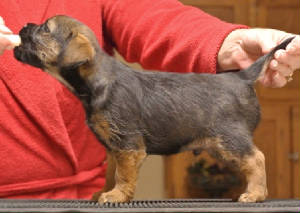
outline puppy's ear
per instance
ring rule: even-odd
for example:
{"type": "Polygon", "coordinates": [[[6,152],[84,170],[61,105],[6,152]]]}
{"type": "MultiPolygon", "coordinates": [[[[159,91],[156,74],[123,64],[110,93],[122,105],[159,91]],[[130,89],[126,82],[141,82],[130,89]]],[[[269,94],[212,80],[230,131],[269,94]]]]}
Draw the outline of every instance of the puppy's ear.
{"type": "Polygon", "coordinates": [[[95,54],[95,50],[94,48],[88,39],[85,35],[79,33],[75,36],[71,37],[69,42],[65,48],[61,59],[60,66],[63,67],[77,67],[90,61],[94,58],[95,54]]]}

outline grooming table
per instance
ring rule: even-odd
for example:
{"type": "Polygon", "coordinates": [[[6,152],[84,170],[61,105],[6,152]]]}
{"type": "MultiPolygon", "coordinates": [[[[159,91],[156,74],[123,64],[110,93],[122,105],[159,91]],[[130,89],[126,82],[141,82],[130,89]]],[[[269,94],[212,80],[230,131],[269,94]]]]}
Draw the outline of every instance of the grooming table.
{"type": "Polygon", "coordinates": [[[181,199],[159,200],[138,200],[127,203],[108,203],[101,205],[96,202],[84,200],[33,200],[11,199],[0,199],[0,212],[12,212],[16,213],[27,212],[79,212],[92,213],[96,212],[111,213],[117,213],[132,212],[136,213],[153,212],[172,212],[176,213],[181,212],[181,213],[188,212],[285,212],[300,212],[300,200],[269,200],[259,203],[242,203],[234,202],[229,199],[181,199]]]}

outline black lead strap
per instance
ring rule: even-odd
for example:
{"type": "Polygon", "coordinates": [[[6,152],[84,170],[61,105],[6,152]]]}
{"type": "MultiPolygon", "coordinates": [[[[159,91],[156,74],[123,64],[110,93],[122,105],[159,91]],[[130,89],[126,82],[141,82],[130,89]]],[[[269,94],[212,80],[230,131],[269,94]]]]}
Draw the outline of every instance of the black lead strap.
{"type": "Polygon", "coordinates": [[[67,212],[92,213],[96,212],[113,213],[123,213],[130,212],[139,213],[166,212],[181,213],[190,212],[188,213],[197,212],[285,212],[300,212],[300,200],[293,199],[279,200],[269,200],[259,203],[244,203],[234,202],[229,199],[180,199],[158,200],[137,200],[126,203],[111,203],[99,204],[96,202],[85,200],[41,200],[5,199],[0,199],[0,212],[4,212],[9,213],[9,212],[20,213],[29,212],[33,213],[40,212],[46,213],[53,212],[67,212]]]}

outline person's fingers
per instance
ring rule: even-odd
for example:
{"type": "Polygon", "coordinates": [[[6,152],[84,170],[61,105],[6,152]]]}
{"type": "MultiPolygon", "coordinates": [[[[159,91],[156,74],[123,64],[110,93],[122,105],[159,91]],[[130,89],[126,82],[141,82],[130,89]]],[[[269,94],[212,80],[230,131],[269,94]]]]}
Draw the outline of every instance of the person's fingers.
{"type": "Polygon", "coordinates": [[[256,34],[257,32],[257,41],[260,45],[262,50],[262,54],[266,54],[268,53],[275,47],[286,39],[292,36],[290,34],[283,31],[271,29],[257,29],[256,34]]]}
{"type": "Polygon", "coordinates": [[[1,35],[1,32],[0,34],[0,46],[2,47],[3,46],[7,46],[11,44],[11,43],[8,39],[1,35]]]}
{"type": "Polygon", "coordinates": [[[9,28],[5,26],[5,23],[2,17],[0,15],[0,33],[12,33],[12,32],[9,28]]]}
{"type": "Polygon", "coordinates": [[[4,25],[0,25],[0,33],[7,34],[12,34],[12,32],[9,28],[4,25]]]}
{"type": "Polygon", "coordinates": [[[14,47],[11,42],[7,39],[5,37],[1,36],[1,32],[0,34],[0,55],[6,50],[12,49],[14,47]]]}
{"type": "Polygon", "coordinates": [[[0,15],[0,25],[4,25],[5,24],[3,19],[0,15]]]}
{"type": "Polygon", "coordinates": [[[279,50],[275,52],[274,57],[280,64],[285,64],[291,68],[293,70],[299,69],[300,67],[300,36],[296,36],[292,41],[286,48],[286,50],[279,50]]]}
{"type": "Polygon", "coordinates": [[[286,85],[287,81],[286,77],[285,77],[278,72],[270,69],[268,69],[263,77],[260,78],[259,81],[263,86],[267,87],[278,88],[282,87],[286,85]]]}
{"type": "Polygon", "coordinates": [[[5,23],[2,17],[0,15],[0,33],[7,34],[12,34],[12,32],[9,28],[5,26],[5,23]]]}
{"type": "Polygon", "coordinates": [[[286,76],[291,76],[289,75],[293,74],[293,70],[289,65],[280,63],[276,60],[274,58],[270,63],[269,68],[280,73],[281,75],[286,76]]]}
{"type": "Polygon", "coordinates": [[[299,57],[300,53],[300,36],[298,36],[300,35],[296,36],[286,48],[287,53],[291,55],[298,55],[299,57]]]}
{"type": "Polygon", "coordinates": [[[1,43],[0,48],[0,55],[2,55],[4,51],[8,48],[10,44],[9,41],[4,41],[2,42],[1,36],[0,38],[0,45],[1,43]]]}
{"type": "Polygon", "coordinates": [[[279,73],[280,72],[274,71],[272,75],[271,86],[271,87],[278,88],[285,86],[287,84],[287,80],[285,76],[284,76],[279,73]]]}
{"type": "Polygon", "coordinates": [[[19,46],[21,43],[21,39],[19,35],[9,34],[1,34],[0,32],[0,37],[2,37],[2,39],[5,39],[9,41],[12,47],[19,46]]]}
{"type": "Polygon", "coordinates": [[[278,62],[278,63],[287,65],[288,66],[293,70],[300,68],[300,53],[299,55],[295,54],[290,54],[285,50],[279,50],[275,52],[274,57],[278,62]]]}

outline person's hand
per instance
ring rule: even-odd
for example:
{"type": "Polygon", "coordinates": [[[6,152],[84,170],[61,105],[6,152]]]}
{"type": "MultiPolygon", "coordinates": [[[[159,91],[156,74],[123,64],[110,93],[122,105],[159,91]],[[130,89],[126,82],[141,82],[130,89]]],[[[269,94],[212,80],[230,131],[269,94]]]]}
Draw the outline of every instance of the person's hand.
{"type": "Polygon", "coordinates": [[[4,21],[0,15],[0,55],[6,50],[12,49],[16,46],[20,44],[20,37],[17,35],[13,35],[12,31],[7,27],[5,25],[4,21]]]}
{"type": "Polygon", "coordinates": [[[3,20],[1,16],[0,17],[0,55],[7,49],[11,49],[13,48],[12,43],[4,36],[11,34],[12,34],[11,30],[5,26],[4,20],[3,20]]]}
{"type": "Polygon", "coordinates": [[[270,29],[239,29],[232,32],[227,36],[222,45],[218,54],[218,71],[220,72],[229,70],[244,69],[248,67],[257,59],[261,56],[269,52],[273,48],[287,38],[294,36],[296,36],[293,40],[287,47],[285,50],[279,50],[275,52],[274,59],[272,59],[266,72],[259,80],[264,86],[273,87],[283,87],[289,80],[295,70],[300,68],[300,36],[298,35],[290,34],[282,31],[270,29]]]}

